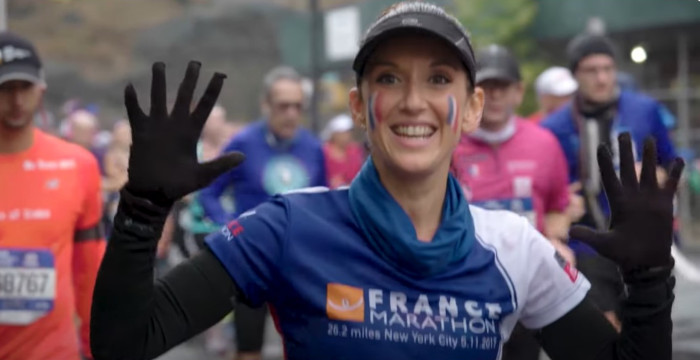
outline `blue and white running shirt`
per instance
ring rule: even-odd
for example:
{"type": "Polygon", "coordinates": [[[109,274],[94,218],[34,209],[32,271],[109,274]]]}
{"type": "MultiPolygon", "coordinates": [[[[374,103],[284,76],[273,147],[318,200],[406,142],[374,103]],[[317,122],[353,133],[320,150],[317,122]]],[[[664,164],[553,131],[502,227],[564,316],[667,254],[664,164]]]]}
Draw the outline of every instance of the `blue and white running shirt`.
{"type": "Polygon", "coordinates": [[[443,359],[500,360],[503,346],[518,319],[528,328],[541,328],[557,320],[581,302],[590,286],[586,279],[558,256],[549,242],[522,217],[506,211],[493,211],[470,207],[476,231],[477,240],[464,260],[448,268],[444,273],[428,278],[413,278],[393,267],[372,250],[355,221],[348,202],[348,190],[317,189],[279,196],[246,213],[207,239],[207,243],[252,305],[269,302],[282,335],[287,359],[443,359]]]}

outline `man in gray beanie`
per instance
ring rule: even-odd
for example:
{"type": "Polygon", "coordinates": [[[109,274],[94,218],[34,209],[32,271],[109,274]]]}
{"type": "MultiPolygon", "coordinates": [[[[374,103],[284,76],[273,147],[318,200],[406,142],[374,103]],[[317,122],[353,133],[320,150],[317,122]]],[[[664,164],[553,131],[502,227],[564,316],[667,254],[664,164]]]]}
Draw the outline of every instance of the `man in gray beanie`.
{"type": "MultiPolygon", "coordinates": [[[[567,48],[568,66],[579,85],[572,101],[543,120],[542,126],[551,130],[557,137],[567,158],[570,182],[577,188],[581,188],[587,211],[579,223],[599,229],[606,229],[610,214],[608,202],[601,190],[595,152],[599,143],[608,144],[617,157],[616,137],[623,132],[631,132],[635,153],[641,155],[644,138],[652,137],[656,140],[659,165],[665,168],[675,157],[675,151],[662,120],[662,108],[657,101],[639,93],[620,89],[617,82],[616,48],[610,39],[602,35],[582,34],[572,39],[567,48]]],[[[591,297],[612,323],[618,326],[619,301],[623,286],[615,265],[597,254],[589,247],[572,238],[568,244],[576,254],[578,268],[592,282],[591,297]]]]}
{"type": "Polygon", "coordinates": [[[569,63],[569,68],[572,73],[575,73],[580,62],[587,56],[596,54],[605,55],[615,60],[616,54],[615,46],[610,39],[604,36],[591,34],[582,34],[572,39],[567,48],[567,56],[569,63]]]}

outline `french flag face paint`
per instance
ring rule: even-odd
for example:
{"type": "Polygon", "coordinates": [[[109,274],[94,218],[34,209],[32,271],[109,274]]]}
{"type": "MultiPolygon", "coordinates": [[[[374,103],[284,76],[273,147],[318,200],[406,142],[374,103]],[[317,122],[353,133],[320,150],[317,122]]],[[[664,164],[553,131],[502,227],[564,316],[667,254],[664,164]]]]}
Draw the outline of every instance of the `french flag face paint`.
{"type": "Polygon", "coordinates": [[[380,96],[377,91],[370,96],[368,104],[369,122],[370,130],[374,130],[375,126],[381,122],[382,118],[381,119],[380,102],[380,96]]]}
{"type": "Polygon", "coordinates": [[[457,116],[458,114],[458,109],[456,100],[454,96],[450,95],[448,98],[448,109],[447,124],[452,128],[453,132],[457,132],[458,126],[457,116]]]}

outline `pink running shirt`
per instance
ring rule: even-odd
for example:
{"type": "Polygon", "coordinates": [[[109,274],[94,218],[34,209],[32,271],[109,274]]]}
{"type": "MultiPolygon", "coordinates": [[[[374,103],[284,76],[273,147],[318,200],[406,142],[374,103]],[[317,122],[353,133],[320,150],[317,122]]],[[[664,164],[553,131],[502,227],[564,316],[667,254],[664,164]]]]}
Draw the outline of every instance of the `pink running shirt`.
{"type": "Polygon", "coordinates": [[[471,204],[487,208],[511,210],[526,217],[540,232],[544,232],[544,216],[551,212],[564,212],[569,202],[567,166],[563,153],[555,137],[547,130],[521,119],[517,119],[515,134],[503,143],[494,146],[465,135],[453,154],[452,163],[452,171],[462,186],[464,192],[471,204]]]}
{"type": "Polygon", "coordinates": [[[330,145],[326,143],[323,147],[328,187],[332,189],[349,185],[360,170],[364,162],[365,157],[361,145],[357,143],[352,143],[347,146],[345,157],[341,159],[334,157],[330,149],[330,145]]]}

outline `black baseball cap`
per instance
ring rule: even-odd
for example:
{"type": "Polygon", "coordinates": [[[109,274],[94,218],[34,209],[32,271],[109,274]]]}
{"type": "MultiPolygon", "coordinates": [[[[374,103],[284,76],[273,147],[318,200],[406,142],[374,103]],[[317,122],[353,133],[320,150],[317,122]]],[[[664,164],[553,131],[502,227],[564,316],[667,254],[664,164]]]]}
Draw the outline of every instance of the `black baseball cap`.
{"type": "Polygon", "coordinates": [[[477,56],[478,63],[476,77],[477,84],[487,80],[499,80],[509,82],[518,82],[522,79],[518,63],[514,56],[503,46],[492,44],[478,51],[477,56]]]}
{"type": "Polygon", "coordinates": [[[393,6],[373,24],[369,28],[361,43],[360,48],[354,60],[352,67],[359,79],[363,73],[368,60],[376,48],[382,41],[400,33],[426,33],[442,39],[456,51],[467,71],[470,82],[474,86],[474,81],[476,64],[473,51],[468,34],[466,32],[455,18],[448,14],[440,7],[433,4],[421,2],[404,2],[393,6]]]}
{"type": "Polygon", "coordinates": [[[25,39],[11,32],[0,32],[0,84],[13,80],[25,80],[36,84],[43,83],[42,68],[42,64],[38,54],[32,43],[25,39]]]}

